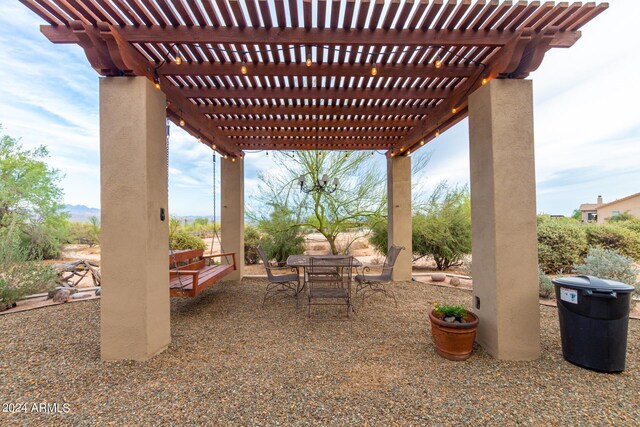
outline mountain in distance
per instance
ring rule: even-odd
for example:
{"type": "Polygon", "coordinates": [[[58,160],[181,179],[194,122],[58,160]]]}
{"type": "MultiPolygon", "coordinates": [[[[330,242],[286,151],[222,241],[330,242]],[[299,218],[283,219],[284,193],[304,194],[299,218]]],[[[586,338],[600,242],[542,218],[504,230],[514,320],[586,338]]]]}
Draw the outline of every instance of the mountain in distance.
{"type": "Polygon", "coordinates": [[[99,220],[100,216],[100,209],[96,208],[91,208],[84,205],[72,205],[66,204],[63,210],[70,214],[69,220],[76,222],[89,222],[91,217],[96,216],[99,220]]]}
{"type": "MultiPolygon", "coordinates": [[[[72,205],[66,204],[64,209],[70,216],[69,220],[76,222],[89,222],[91,217],[94,216],[100,219],[100,209],[96,208],[91,208],[84,205],[72,205]]],[[[207,218],[211,223],[213,220],[213,216],[202,216],[191,215],[187,216],[175,216],[183,222],[189,223],[193,223],[195,219],[200,218],[207,218]]],[[[219,215],[215,220],[220,221],[219,215]]]]}

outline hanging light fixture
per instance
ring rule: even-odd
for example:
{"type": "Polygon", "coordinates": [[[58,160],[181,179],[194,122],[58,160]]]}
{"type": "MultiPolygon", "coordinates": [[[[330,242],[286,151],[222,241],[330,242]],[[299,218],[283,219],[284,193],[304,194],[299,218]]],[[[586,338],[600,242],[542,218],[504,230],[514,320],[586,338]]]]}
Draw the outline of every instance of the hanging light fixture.
{"type": "Polygon", "coordinates": [[[318,117],[316,117],[316,151],[315,149],[316,156],[313,174],[317,177],[312,186],[307,185],[306,178],[306,174],[300,175],[298,182],[300,187],[300,191],[307,194],[314,193],[332,194],[337,190],[339,183],[338,177],[331,180],[327,174],[323,174],[322,178],[320,178],[320,164],[319,160],[320,156],[319,147],[319,132],[318,117]]]}
{"type": "Polygon", "coordinates": [[[305,62],[307,67],[311,67],[313,63],[311,53],[311,49],[308,45],[306,48],[307,53],[305,62]]]}

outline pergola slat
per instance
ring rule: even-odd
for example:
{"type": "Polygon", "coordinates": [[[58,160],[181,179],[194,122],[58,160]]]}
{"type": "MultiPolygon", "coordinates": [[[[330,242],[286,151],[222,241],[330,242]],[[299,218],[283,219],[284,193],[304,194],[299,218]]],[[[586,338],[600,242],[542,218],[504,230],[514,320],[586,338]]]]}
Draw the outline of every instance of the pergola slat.
{"type": "Polygon", "coordinates": [[[40,29],[54,43],[73,43],[81,45],[93,67],[102,75],[143,75],[150,79],[158,78],[169,102],[168,117],[177,122],[183,116],[187,131],[231,155],[248,146],[282,148],[293,145],[312,149],[316,123],[327,147],[358,149],[373,147],[416,149],[421,138],[431,139],[436,129],[453,125],[466,116],[466,99],[484,77],[522,78],[535,70],[549,48],[570,46],[580,38],[580,28],[608,7],[607,3],[595,4],[481,0],[359,0],[273,0],[103,0],[20,0],[49,24],[40,29]],[[247,73],[243,75],[240,62],[246,61],[247,73]],[[313,59],[309,67],[305,62],[309,51],[313,59]],[[174,62],[178,54],[182,59],[180,66],[174,62]],[[372,64],[376,64],[376,75],[372,77],[372,64]]]}

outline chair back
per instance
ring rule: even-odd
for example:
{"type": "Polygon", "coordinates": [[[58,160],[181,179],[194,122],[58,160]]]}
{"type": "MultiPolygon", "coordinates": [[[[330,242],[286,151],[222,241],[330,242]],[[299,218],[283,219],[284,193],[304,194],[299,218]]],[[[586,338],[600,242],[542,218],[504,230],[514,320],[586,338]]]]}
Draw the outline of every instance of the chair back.
{"type": "Polygon", "coordinates": [[[392,245],[389,249],[382,268],[381,280],[387,281],[391,281],[393,269],[398,256],[400,251],[405,249],[404,247],[396,245],[392,245]]]}
{"type": "Polygon", "coordinates": [[[271,265],[269,260],[268,259],[266,254],[261,246],[257,246],[256,248],[259,255],[264,265],[269,280],[273,279],[274,276],[271,270],[271,265]]]}
{"type": "Polygon", "coordinates": [[[340,256],[322,257],[310,256],[309,277],[311,286],[316,282],[334,283],[340,287],[349,287],[352,279],[353,256],[340,256]]]}

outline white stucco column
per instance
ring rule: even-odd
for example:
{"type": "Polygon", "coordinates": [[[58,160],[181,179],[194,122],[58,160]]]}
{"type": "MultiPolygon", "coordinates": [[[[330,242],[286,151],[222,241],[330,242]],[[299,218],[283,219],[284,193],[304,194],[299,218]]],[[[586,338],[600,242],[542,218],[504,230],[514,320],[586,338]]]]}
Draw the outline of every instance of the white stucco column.
{"type": "Polygon", "coordinates": [[[170,320],[168,254],[168,201],[165,117],[165,96],[145,77],[108,77],[100,79],[100,145],[101,167],[101,268],[102,281],[101,316],[101,356],[103,360],[145,360],[164,350],[170,344],[170,320]],[[165,221],[161,220],[161,209],[165,210],[165,221]]]}
{"type": "Polygon", "coordinates": [[[495,79],[479,89],[469,97],[469,115],[473,257],[473,280],[474,310],[480,318],[477,340],[487,352],[499,359],[514,360],[532,360],[540,356],[540,315],[538,300],[536,212],[532,84],[531,80],[507,80],[495,79]]]}
{"type": "MultiPolygon", "coordinates": [[[[234,162],[229,158],[221,160],[221,239],[223,248],[225,252],[232,252],[236,254],[237,270],[228,275],[225,279],[232,280],[241,280],[244,273],[244,163],[244,159],[236,158],[234,162]]],[[[226,262],[223,257],[222,262],[226,262]]]]}
{"type": "Polygon", "coordinates": [[[393,281],[410,281],[412,277],[412,230],[411,197],[411,158],[407,156],[396,156],[387,158],[388,219],[388,246],[394,245],[404,246],[405,250],[401,251],[396,261],[393,273],[393,281]]]}

